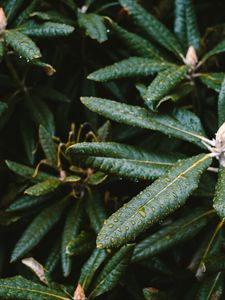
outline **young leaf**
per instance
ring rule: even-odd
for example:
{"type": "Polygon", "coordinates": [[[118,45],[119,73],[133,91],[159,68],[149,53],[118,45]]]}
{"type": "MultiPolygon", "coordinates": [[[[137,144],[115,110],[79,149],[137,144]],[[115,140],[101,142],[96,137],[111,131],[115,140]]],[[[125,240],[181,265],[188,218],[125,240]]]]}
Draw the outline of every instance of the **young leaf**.
{"type": "Polygon", "coordinates": [[[178,41],[174,35],[160,22],[153,16],[143,8],[139,5],[137,3],[135,0],[119,0],[120,4],[127,10],[128,10],[135,24],[145,31],[148,35],[154,39],[160,44],[169,50],[173,52],[174,52],[180,56],[182,52],[182,49],[178,41]]]}
{"type": "Polygon", "coordinates": [[[24,193],[28,195],[35,196],[41,196],[50,193],[54,191],[60,186],[61,182],[60,180],[56,178],[55,179],[51,178],[53,179],[48,179],[42,182],[36,184],[32,186],[27,189],[26,189],[24,193]]]}
{"type": "Polygon", "coordinates": [[[44,70],[47,76],[51,76],[55,74],[56,70],[49,64],[41,61],[39,60],[35,60],[31,62],[31,64],[40,68],[44,70]]]}
{"type": "Polygon", "coordinates": [[[38,244],[41,240],[51,229],[60,219],[63,212],[64,208],[67,204],[69,198],[64,198],[64,199],[56,203],[45,209],[38,215],[34,219],[26,229],[17,243],[12,253],[11,258],[11,262],[15,261],[22,257],[38,244]]]}
{"type": "Polygon", "coordinates": [[[174,67],[168,68],[162,72],[159,73],[149,86],[145,97],[146,98],[145,102],[148,107],[152,110],[153,110],[157,107],[160,100],[177,85],[184,79],[188,71],[188,67],[186,66],[182,66],[180,67],[174,67]]]}
{"type": "Polygon", "coordinates": [[[5,161],[9,169],[15,173],[21,176],[26,178],[31,179],[34,181],[41,181],[50,179],[55,179],[55,177],[49,174],[42,172],[39,171],[37,175],[38,176],[32,177],[34,175],[35,169],[28,166],[23,165],[12,161],[6,160],[8,161],[5,161]]]}
{"type": "Polygon", "coordinates": [[[131,57],[122,61],[112,64],[114,65],[107,66],[90,74],[87,78],[91,80],[98,81],[102,82],[121,78],[125,78],[139,76],[148,76],[158,72],[166,69],[169,67],[174,66],[170,63],[158,60],[138,57],[131,57]]]}
{"type": "Polygon", "coordinates": [[[185,3],[186,13],[186,19],[187,33],[187,37],[189,46],[193,45],[192,46],[196,49],[194,50],[198,51],[200,50],[200,34],[198,29],[196,17],[195,12],[192,1],[194,0],[185,0],[184,3],[185,3]]]}
{"type": "Polygon", "coordinates": [[[143,149],[117,143],[106,142],[104,143],[81,143],[72,146],[67,150],[74,162],[81,159],[85,165],[102,170],[101,171],[126,177],[131,178],[135,178],[147,180],[148,179],[156,178],[164,174],[180,157],[179,155],[166,153],[156,153],[143,150],[143,149]]]}
{"type": "Polygon", "coordinates": [[[68,212],[64,227],[62,238],[61,251],[61,256],[62,268],[64,277],[66,277],[70,275],[71,270],[72,266],[72,262],[71,257],[66,254],[66,248],[69,242],[77,236],[80,231],[82,222],[83,210],[82,198],[77,204],[73,206],[69,212],[68,212]]]}
{"type": "Polygon", "coordinates": [[[140,242],[135,246],[133,255],[132,260],[134,262],[144,260],[149,257],[162,252],[186,240],[191,238],[197,234],[206,224],[206,218],[210,212],[205,209],[199,209],[194,210],[196,211],[188,214],[184,217],[173,222],[169,225],[161,229],[155,233],[146,238],[140,242]]]}
{"type": "Polygon", "coordinates": [[[129,105],[106,99],[91,97],[82,97],[81,102],[91,110],[111,120],[128,125],[153,130],[159,131],[165,134],[173,136],[178,138],[184,140],[191,142],[203,148],[204,148],[201,142],[205,135],[199,120],[195,115],[188,111],[184,110],[176,110],[171,115],[158,114],[151,112],[143,108],[136,106],[129,105]]]}
{"type": "Polygon", "coordinates": [[[96,233],[97,234],[100,230],[106,217],[106,213],[104,209],[103,201],[98,193],[89,193],[89,195],[87,199],[87,211],[91,225],[93,229],[96,233]]]}
{"type": "Polygon", "coordinates": [[[107,31],[102,17],[96,14],[92,13],[83,13],[78,11],[77,15],[78,19],[78,23],[81,28],[85,29],[85,31],[86,35],[93,39],[97,40],[100,44],[108,39],[107,35],[107,31]]]}
{"type": "Polygon", "coordinates": [[[31,39],[24,34],[16,30],[6,30],[4,33],[5,40],[7,44],[11,46],[14,51],[20,56],[24,58],[28,61],[40,58],[41,57],[41,53],[39,49],[31,39]]]}
{"type": "Polygon", "coordinates": [[[221,42],[217,44],[214,48],[204,55],[201,61],[201,65],[203,63],[210,58],[210,57],[223,52],[225,51],[225,40],[222,40],[221,42]]]}
{"type": "Polygon", "coordinates": [[[201,73],[199,79],[200,77],[201,82],[207,86],[207,87],[212,89],[216,91],[216,92],[220,92],[221,88],[221,85],[225,76],[225,73],[201,73]]]}
{"type": "Polygon", "coordinates": [[[225,168],[223,167],[219,172],[219,177],[217,182],[216,187],[215,195],[213,201],[213,206],[217,212],[218,214],[222,219],[225,218],[225,201],[224,197],[225,193],[225,168]]]}
{"type": "Polygon", "coordinates": [[[81,270],[81,273],[78,281],[81,285],[84,290],[87,291],[94,277],[96,272],[102,263],[106,258],[107,256],[107,252],[103,249],[94,249],[94,250],[88,260],[86,261],[81,270]]]}
{"type": "Polygon", "coordinates": [[[9,299],[13,300],[18,299],[25,300],[29,300],[33,299],[38,300],[70,300],[66,294],[59,290],[54,290],[43,285],[35,283],[20,276],[15,276],[17,277],[13,277],[4,279],[0,279],[0,297],[3,299],[9,299]]]}
{"type": "Polygon", "coordinates": [[[30,22],[28,23],[23,25],[23,27],[21,27],[20,31],[29,36],[42,38],[47,37],[66,36],[70,34],[74,31],[74,27],[70,26],[70,25],[53,22],[46,22],[40,25],[40,24],[34,22],[30,22]]]}
{"type": "Polygon", "coordinates": [[[39,137],[42,148],[47,159],[50,164],[51,165],[56,167],[57,165],[57,148],[55,143],[53,142],[52,137],[52,136],[44,126],[40,125],[39,130],[39,137]]]}
{"type": "Polygon", "coordinates": [[[126,268],[129,263],[133,250],[133,245],[125,245],[109,260],[100,273],[96,280],[94,289],[93,290],[90,294],[88,298],[89,300],[94,299],[98,296],[110,290],[118,283],[126,268]]]}
{"type": "Polygon", "coordinates": [[[202,173],[210,164],[212,160],[209,154],[201,154],[196,156],[186,159],[180,161],[173,167],[169,171],[165,176],[161,177],[126,204],[105,221],[104,225],[97,237],[97,248],[118,247],[131,240],[150,226],[174,211],[184,204],[186,200],[197,187],[202,173]]]}
{"type": "Polygon", "coordinates": [[[225,119],[225,75],[221,86],[221,87],[218,100],[218,127],[219,127],[224,123],[225,119]]]}
{"type": "Polygon", "coordinates": [[[134,33],[132,33],[119,26],[118,24],[112,21],[110,21],[110,25],[112,29],[115,33],[131,51],[136,55],[140,56],[154,59],[158,60],[162,60],[162,57],[156,47],[147,40],[140,36],[134,33]]]}

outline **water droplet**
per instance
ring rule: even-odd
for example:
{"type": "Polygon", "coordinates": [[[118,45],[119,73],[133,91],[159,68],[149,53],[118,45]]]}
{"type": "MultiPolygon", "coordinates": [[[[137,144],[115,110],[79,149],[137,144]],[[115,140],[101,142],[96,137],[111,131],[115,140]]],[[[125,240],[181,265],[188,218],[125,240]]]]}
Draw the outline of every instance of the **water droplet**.
{"type": "Polygon", "coordinates": [[[111,32],[109,31],[111,30],[107,29],[107,33],[111,32]]]}
{"type": "Polygon", "coordinates": [[[25,61],[30,62],[30,60],[28,59],[25,61]]]}
{"type": "Polygon", "coordinates": [[[22,56],[19,56],[20,59],[22,59],[22,56]]]}

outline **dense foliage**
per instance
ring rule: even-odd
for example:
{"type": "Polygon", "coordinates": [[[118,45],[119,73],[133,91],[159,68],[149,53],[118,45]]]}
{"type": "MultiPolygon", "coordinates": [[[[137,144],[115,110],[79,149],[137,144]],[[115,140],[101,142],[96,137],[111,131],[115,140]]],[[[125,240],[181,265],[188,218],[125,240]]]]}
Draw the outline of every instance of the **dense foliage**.
{"type": "Polygon", "coordinates": [[[93,0],[80,1],[70,0],[0,0],[0,137],[1,178],[0,219],[1,236],[0,257],[0,299],[47,300],[121,299],[148,300],[221,300],[225,298],[225,241],[224,237],[225,203],[225,34],[224,1],[161,0],[157,1],[117,0],[113,1],[93,0]]]}

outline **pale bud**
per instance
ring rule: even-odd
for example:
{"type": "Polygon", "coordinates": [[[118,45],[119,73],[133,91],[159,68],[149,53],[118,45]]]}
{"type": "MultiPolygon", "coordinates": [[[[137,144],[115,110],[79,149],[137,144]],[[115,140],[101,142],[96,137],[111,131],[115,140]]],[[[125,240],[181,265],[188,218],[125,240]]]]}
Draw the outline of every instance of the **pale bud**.
{"type": "Polygon", "coordinates": [[[0,34],[4,31],[7,25],[7,19],[5,15],[4,11],[2,7],[0,7],[0,34]]]}
{"type": "Polygon", "coordinates": [[[45,283],[46,284],[48,283],[47,279],[45,275],[45,271],[43,266],[32,257],[28,258],[26,258],[22,260],[22,263],[28,267],[37,275],[41,282],[45,283]]]}
{"type": "Polygon", "coordinates": [[[185,60],[185,64],[191,67],[195,67],[196,66],[198,62],[198,58],[195,50],[193,46],[191,45],[188,49],[185,60]]]}

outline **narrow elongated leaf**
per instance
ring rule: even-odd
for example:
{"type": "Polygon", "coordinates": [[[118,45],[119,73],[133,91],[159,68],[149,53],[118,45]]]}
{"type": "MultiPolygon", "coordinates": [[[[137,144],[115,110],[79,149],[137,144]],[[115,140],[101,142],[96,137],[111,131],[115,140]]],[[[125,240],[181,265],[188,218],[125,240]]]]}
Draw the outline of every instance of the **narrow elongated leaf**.
{"type": "Polygon", "coordinates": [[[133,53],[139,56],[153,58],[159,60],[163,59],[162,58],[158,51],[156,47],[152,45],[149,41],[138,35],[134,33],[132,33],[126,30],[120,26],[116,23],[111,21],[110,25],[112,29],[116,34],[124,43],[127,47],[133,51],[133,53]]]}
{"type": "Polygon", "coordinates": [[[112,215],[109,219],[106,220],[97,238],[97,247],[101,248],[112,247],[117,247],[135,238],[139,234],[145,230],[150,226],[174,211],[184,204],[186,200],[190,195],[198,186],[199,180],[203,171],[209,166],[212,160],[210,155],[201,154],[190,158],[179,161],[174,167],[172,167],[166,175],[160,178],[112,215]]]}
{"type": "Polygon", "coordinates": [[[201,50],[200,49],[200,34],[198,29],[196,17],[195,12],[193,5],[193,0],[187,0],[183,2],[185,3],[186,19],[187,33],[188,45],[190,46],[192,45],[195,49],[197,51],[201,50]]]}
{"type": "Polygon", "coordinates": [[[87,78],[92,80],[104,82],[105,81],[117,79],[124,78],[139,76],[148,76],[158,72],[164,70],[173,65],[167,62],[162,61],[158,60],[138,57],[131,57],[129,58],[121,61],[109,66],[105,67],[90,74],[87,78]]]}
{"type": "Polygon", "coordinates": [[[223,40],[214,47],[214,48],[204,55],[201,61],[201,63],[203,63],[212,56],[216,55],[217,54],[221,53],[225,51],[225,39],[223,40]]]}
{"type": "Polygon", "coordinates": [[[11,212],[16,212],[30,209],[31,208],[35,207],[45,202],[49,197],[45,195],[37,197],[38,196],[35,196],[23,195],[9,206],[6,211],[11,212]]]}
{"type": "Polygon", "coordinates": [[[61,182],[60,180],[56,178],[55,179],[51,178],[53,179],[48,179],[42,182],[38,183],[37,184],[32,186],[27,189],[26,189],[24,193],[28,195],[35,196],[41,196],[50,193],[54,191],[60,186],[61,182]]]}
{"type": "Polygon", "coordinates": [[[24,232],[19,240],[16,245],[12,253],[11,258],[11,262],[15,261],[22,257],[38,244],[40,241],[51,229],[59,220],[68,201],[68,199],[66,198],[56,203],[47,208],[34,218],[34,219],[24,232]]]}
{"type": "Polygon", "coordinates": [[[91,110],[107,118],[117,122],[137,127],[159,131],[165,134],[173,136],[178,138],[184,140],[194,143],[203,148],[201,141],[205,135],[199,120],[195,115],[188,111],[182,110],[176,110],[170,115],[157,114],[149,111],[143,108],[136,106],[129,105],[106,99],[90,97],[81,98],[82,103],[86,106],[91,110]]]}
{"type": "Polygon", "coordinates": [[[213,206],[217,212],[218,214],[222,219],[225,218],[225,168],[222,168],[219,172],[219,177],[217,182],[216,187],[215,195],[213,201],[213,206]]]}
{"type": "Polygon", "coordinates": [[[45,86],[41,85],[36,88],[34,88],[35,92],[43,98],[50,101],[55,102],[69,103],[72,101],[66,95],[53,88],[49,86],[45,86]]]}
{"type": "Polygon", "coordinates": [[[20,8],[25,1],[26,0],[9,0],[5,1],[5,5],[4,8],[7,18],[8,22],[10,22],[14,17],[17,13],[20,8]]]}
{"type": "Polygon", "coordinates": [[[85,253],[89,251],[93,248],[94,242],[94,237],[92,233],[91,235],[91,232],[82,231],[78,236],[73,239],[71,239],[66,248],[66,254],[70,256],[79,255],[85,253]]]}
{"type": "Polygon", "coordinates": [[[199,77],[203,84],[205,84],[207,87],[212,89],[216,91],[216,92],[220,92],[221,88],[221,85],[225,76],[225,73],[204,73],[200,74],[200,77],[199,77]]]}
{"type": "Polygon", "coordinates": [[[24,300],[29,300],[33,299],[38,300],[69,300],[68,296],[64,293],[58,290],[54,290],[43,285],[35,283],[20,276],[4,279],[0,279],[0,296],[2,299],[11,300],[19,299],[24,300]]]}
{"type": "Polygon", "coordinates": [[[183,45],[187,47],[187,41],[186,22],[186,10],[185,1],[183,0],[175,0],[175,14],[174,31],[178,38],[181,43],[181,45],[183,45]]]}
{"type": "Polygon", "coordinates": [[[41,53],[39,49],[31,39],[24,34],[18,31],[14,30],[6,30],[4,33],[5,40],[7,44],[11,46],[14,51],[20,56],[24,58],[29,61],[35,59],[37,59],[41,57],[41,53]]]}
{"type": "Polygon", "coordinates": [[[87,211],[91,225],[93,229],[96,233],[97,234],[100,230],[106,217],[106,213],[104,209],[103,201],[98,193],[89,193],[89,196],[87,200],[87,211]]]}
{"type": "Polygon", "coordinates": [[[27,103],[26,104],[30,114],[33,119],[39,128],[40,125],[42,125],[53,135],[55,130],[54,117],[53,113],[46,104],[46,103],[33,95],[27,99],[27,103]]]}
{"type": "Polygon", "coordinates": [[[78,22],[79,26],[85,30],[86,35],[93,39],[97,40],[100,44],[101,43],[107,40],[107,31],[102,17],[96,14],[92,13],[83,13],[78,11],[77,15],[78,19],[78,22]]]}
{"type": "Polygon", "coordinates": [[[106,258],[107,256],[107,252],[103,249],[94,249],[94,250],[88,260],[86,261],[81,270],[81,273],[78,281],[81,285],[84,290],[86,291],[89,287],[94,277],[96,272],[99,268],[100,266],[106,258]]]}
{"type": "Polygon", "coordinates": [[[33,0],[22,12],[16,19],[14,23],[17,26],[21,24],[30,17],[30,15],[36,7],[39,1],[40,0],[33,0]]]}
{"type": "Polygon", "coordinates": [[[96,280],[94,289],[93,290],[88,298],[90,300],[110,290],[118,283],[126,268],[129,263],[132,253],[133,249],[133,245],[125,245],[109,260],[100,273],[96,280]]]}
{"type": "Polygon", "coordinates": [[[169,92],[184,79],[188,71],[188,67],[186,66],[180,66],[182,67],[177,67],[169,68],[164,71],[159,73],[157,76],[149,86],[145,97],[146,98],[145,102],[150,109],[153,110],[157,107],[158,102],[169,92]]]}
{"type": "Polygon", "coordinates": [[[27,35],[34,37],[44,38],[45,37],[65,36],[66,36],[70,34],[74,31],[74,27],[70,26],[70,25],[53,22],[46,22],[40,25],[40,24],[34,22],[30,22],[28,23],[23,25],[23,27],[21,27],[20,31],[27,35]]]}
{"type": "Polygon", "coordinates": [[[133,255],[132,260],[134,262],[146,259],[147,258],[156,254],[158,254],[196,235],[207,223],[206,218],[209,213],[206,209],[196,209],[195,211],[189,214],[183,218],[173,222],[172,224],[165,227],[161,229],[155,233],[146,238],[135,246],[133,255]]]}
{"type": "Polygon", "coordinates": [[[51,179],[49,178],[55,179],[55,177],[49,174],[42,172],[39,171],[37,175],[38,176],[32,177],[35,171],[35,169],[28,166],[23,165],[12,161],[7,160],[6,163],[9,169],[15,173],[23,177],[34,180],[35,181],[41,181],[51,179]]]}
{"type": "Polygon", "coordinates": [[[196,296],[196,300],[222,300],[222,296],[224,289],[224,274],[220,272],[216,274],[211,276],[203,281],[200,286],[200,287],[196,296]]]}
{"type": "Polygon", "coordinates": [[[219,95],[218,102],[218,127],[219,127],[224,123],[225,119],[225,77],[224,75],[224,79],[222,83],[219,95]]]}
{"type": "Polygon", "coordinates": [[[119,1],[123,7],[129,11],[134,22],[150,36],[163,46],[171,51],[177,53],[179,56],[182,52],[182,49],[178,41],[174,35],[160,22],[143,8],[139,5],[137,3],[135,0],[121,0],[119,1]]]}
{"type": "Polygon", "coordinates": [[[64,227],[62,239],[61,250],[61,256],[62,268],[64,277],[66,277],[70,274],[72,266],[72,262],[71,257],[69,257],[66,253],[66,248],[70,241],[76,237],[80,231],[82,222],[83,210],[83,208],[82,201],[78,201],[78,203],[72,207],[70,211],[68,212],[64,227]]]}
{"type": "Polygon", "coordinates": [[[84,164],[101,170],[101,171],[130,178],[145,179],[143,180],[156,178],[162,175],[180,158],[179,154],[174,154],[156,153],[143,150],[143,149],[117,143],[106,142],[104,143],[82,143],[71,146],[67,151],[75,162],[83,158],[84,164]]]}
{"type": "Polygon", "coordinates": [[[61,241],[59,238],[53,245],[50,250],[45,263],[45,268],[47,271],[49,275],[54,271],[57,265],[60,260],[61,248],[61,241]]]}
{"type": "Polygon", "coordinates": [[[50,164],[51,165],[56,167],[57,165],[57,148],[55,143],[53,142],[52,137],[48,130],[46,130],[44,126],[40,125],[39,130],[39,137],[42,148],[47,159],[50,164]]]}

